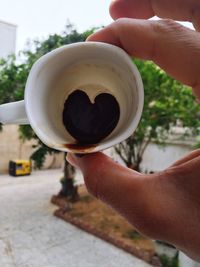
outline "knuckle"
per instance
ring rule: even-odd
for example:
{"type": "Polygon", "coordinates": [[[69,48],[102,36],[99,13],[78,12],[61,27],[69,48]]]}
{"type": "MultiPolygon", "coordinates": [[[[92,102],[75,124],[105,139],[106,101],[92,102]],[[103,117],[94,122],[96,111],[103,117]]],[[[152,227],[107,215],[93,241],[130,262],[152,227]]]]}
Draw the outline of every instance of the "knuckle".
{"type": "Polygon", "coordinates": [[[161,20],[155,21],[151,21],[151,25],[154,32],[158,34],[163,34],[175,32],[176,33],[181,31],[182,32],[184,28],[181,24],[178,23],[171,19],[163,19],[161,20]]]}

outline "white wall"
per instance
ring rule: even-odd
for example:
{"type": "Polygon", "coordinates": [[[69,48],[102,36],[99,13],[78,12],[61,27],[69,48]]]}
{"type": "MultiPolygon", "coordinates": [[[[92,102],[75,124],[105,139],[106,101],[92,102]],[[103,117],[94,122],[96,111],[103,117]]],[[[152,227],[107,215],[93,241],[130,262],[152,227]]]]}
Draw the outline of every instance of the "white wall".
{"type": "MultiPolygon", "coordinates": [[[[159,146],[153,143],[150,143],[145,151],[143,158],[143,160],[140,166],[142,171],[144,172],[148,172],[153,171],[153,172],[160,171],[165,169],[171,165],[176,161],[184,156],[192,150],[192,146],[193,145],[181,142],[179,143],[170,143],[168,144],[164,147],[159,146]]],[[[121,159],[112,148],[104,152],[107,154],[122,165],[125,165],[121,159]]]]}
{"type": "Polygon", "coordinates": [[[176,144],[167,144],[167,146],[163,147],[159,146],[155,144],[151,143],[147,148],[144,154],[143,160],[141,164],[141,169],[144,171],[149,171],[147,172],[154,171],[159,171],[163,170],[171,165],[176,161],[181,158],[189,152],[191,151],[191,145],[186,144],[182,143],[176,144]]]}
{"type": "Polygon", "coordinates": [[[192,260],[188,257],[182,253],[180,253],[179,256],[179,266],[182,267],[200,267],[200,263],[198,263],[192,260]]]}
{"type": "Polygon", "coordinates": [[[15,53],[16,41],[16,25],[1,21],[0,22],[0,58],[5,58],[9,55],[15,53]]]}

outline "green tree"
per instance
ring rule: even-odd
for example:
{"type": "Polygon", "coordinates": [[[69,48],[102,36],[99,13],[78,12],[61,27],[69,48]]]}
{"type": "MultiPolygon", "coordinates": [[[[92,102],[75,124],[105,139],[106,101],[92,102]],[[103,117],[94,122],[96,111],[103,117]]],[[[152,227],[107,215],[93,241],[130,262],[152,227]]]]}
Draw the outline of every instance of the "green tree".
{"type": "MultiPolygon", "coordinates": [[[[158,144],[164,144],[166,139],[168,138],[171,127],[176,125],[178,121],[181,122],[183,127],[187,127],[189,128],[188,132],[196,137],[199,133],[200,125],[200,107],[192,94],[191,89],[181,84],[167,75],[164,71],[151,62],[147,61],[134,60],[141,74],[143,80],[145,93],[144,108],[141,120],[138,127],[132,136],[128,139],[115,147],[115,150],[127,166],[140,171],[140,166],[145,150],[150,142],[154,142],[158,144]]],[[[185,132],[183,136],[188,134],[185,132]]]]}
{"type": "MultiPolygon", "coordinates": [[[[15,101],[22,100],[24,97],[24,91],[27,78],[31,68],[35,61],[45,54],[52,50],[64,45],[73,43],[78,42],[85,41],[88,36],[94,31],[94,28],[87,31],[81,33],[77,32],[77,31],[73,25],[69,23],[62,34],[56,34],[48,36],[48,38],[42,41],[37,40],[30,42],[25,50],[21,52],[19,57],[11,56],[5,60],[0,60],[0,104],[15,101]]],[[[24,125],[19,127],[20,136],[24,141],[33,139],[36,141],[36,145],[34,147],[34,151],[30,158],[34,161],[35,168],[41,168],[45,160],[46,155],[55,153],[59,153],[59,152],[44,145],[37,137],[32,129],[30,125],[24,125]]],[[[67,178],[71,178],[72,171],[70,166],[70,171],[67,171],[67,163],[65,159],[64,177],[67,178]]]]}

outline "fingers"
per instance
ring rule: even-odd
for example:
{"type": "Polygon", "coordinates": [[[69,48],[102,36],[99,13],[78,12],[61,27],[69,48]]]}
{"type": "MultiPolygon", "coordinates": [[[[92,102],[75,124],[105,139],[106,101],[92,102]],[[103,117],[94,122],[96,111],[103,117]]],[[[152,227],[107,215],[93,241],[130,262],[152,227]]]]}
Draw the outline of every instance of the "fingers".
{"type": "Polygon", "coordinates": [[[172,165],[171,166],[170,168],[177,166],[179,166],[194,159],[198,157],[200,157],[200,149],[196,149],[198,150],[195,150],[189,153],[189,154],[177,161],[172,165]]]}
{"type": "Polygon", "coordinates": [[[68,157],[68,161],[74,165],[79,166],[83,173],[86,184],[89,191],[111,206],[120,213],[143,234],[154,239],[164,240],[180,248],[191,252],[190,242],[186,242],[188,238],[192,240],[192,244],[197,247],[195,242],[199,243],[199,238],[194,229],[198,229],[199,221],[199,190],[200,186],[199,177],[199,159],[197,157],[185,164],[183,168],[175,167],[159,173],[150,175],[143,175],[119,165],[101,153],[97,153],[78,158],[71,154],[68,157]],[[189,228],[189,232],[184,230],[189,228]]]}
{"type": "Polygon", "coordinates": [[[111,2],[110,9],[110,14],[111,16],[114,20],[120,18],[125,17],[129,18],[133,18],[146,19],[154,16],[154,11],[149,0],[114,0],[111,2]]]}
{"type": "Polygon", "coordinates": [[[153,198],[149,195],[155,195],[155,192],[151,186],[145,183],[142,175],[130,169],[121,166],[113,161],[108,157],[100,153],[85,155],[84,157],[78,158],[71,154],[68,155],[67,159],[70,163],[79,167],[83,173],[86,185],[90,193],[91,193],[103,201],[111,206],[129,220],[136,227],[144,232],[145,232],[147,227],[144,227],[145,222],[146,224],[151,220],[149,215],[152,211],[151,201],[149,200],[153,198]]]}
{"type": "Polygon", "coordinates": [[[90,154],[80,158],[68,153],[67,160],[72,164],[80,168],[83,173],[86,185],[90,193],[91,193],[109,205],[122,215],[143,234],[152,238],[165,240],[169,242],[175,242],[174,237],[178,235],[177,228],[173,225],[177,218],[173,203],[177,197],[176,186],[174,186],[174,177],[176,177],[176,173],[172,170],[169,172],[165,171],[160,173],[156,173],[151,175],[142,175],[137,172],[124,167],[114,162],[108,157],[100,153],[90,154]]]}
{"type": "Polygon", "coordinates": [[[189,86],[193,87],[195,94],[200,97],[200,77],[199,73],[200,65],[200,35],[193,31],[182,26],[181,25],[170,20],[151,21],[130,19],[120,19],[94,34],[87,39],[90,41],[100,41],[116,45],[122,47],[126,52],[132,56],[144,59],[152,60],[168,73],[176,79],[189,86]]]}
{"type": "Polygon", "coordinates": [[[197,0],[176,0],[172,1],[162,0],[116,0],[111,2],[110,9],[110,13],[114,20],[122,17],[135,18],[146,19],[154,16],[155,15],[162,18],[168,18],[181,21],[191,21],[198,30],[200,27],[200,2],[197,0]]]}

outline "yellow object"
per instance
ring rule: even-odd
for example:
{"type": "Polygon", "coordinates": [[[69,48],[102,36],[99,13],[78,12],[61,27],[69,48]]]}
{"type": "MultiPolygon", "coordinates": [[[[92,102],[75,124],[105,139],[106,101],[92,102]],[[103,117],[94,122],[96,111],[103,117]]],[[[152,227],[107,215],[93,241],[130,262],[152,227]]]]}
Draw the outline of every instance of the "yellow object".
{"type": "Polygon", "coordinates": [[[17,176],[30,175],[31,173],[31,161],[29,160],[13,160],[9,162],[9,174],[13,176],[17,176]]]}

